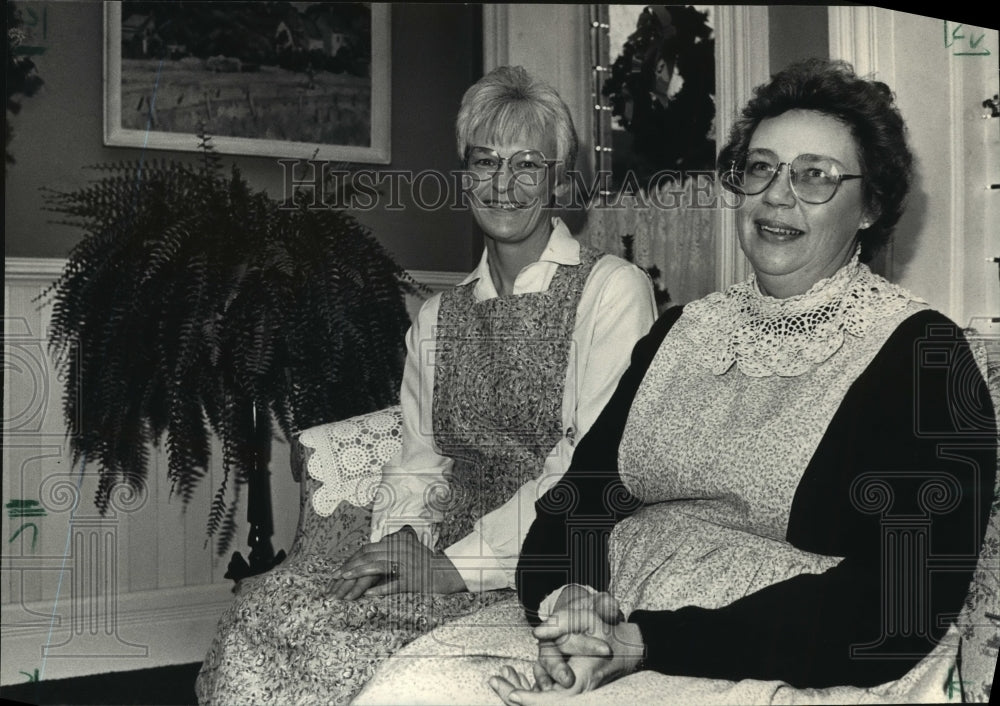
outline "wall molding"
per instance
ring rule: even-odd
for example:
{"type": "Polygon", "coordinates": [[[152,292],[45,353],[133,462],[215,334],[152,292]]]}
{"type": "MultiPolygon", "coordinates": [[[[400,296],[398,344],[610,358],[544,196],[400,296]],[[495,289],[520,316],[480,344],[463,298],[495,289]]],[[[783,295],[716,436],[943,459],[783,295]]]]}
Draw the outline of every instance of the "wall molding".
{"type": "Polygon", "coordinates": [[[851,63],[857,75],[878,79],[893,87],[896,85],[896,73],[894,48],[895,38],[895,12],[874,6],[829,6],[828,11],[829,43],[828,48],[830,58],[843,60],[851,63]]]}
{"type": "MultiPolygon", "coordinates": [[[[770,66],[768,6],[714,5],[716,61],[716,136],[717,150],[727,138],[737,113],[751,97],[753,88],[769,80],[770,66]]],[[[737,210],[722,208],[720,212],[719,234],[716,252],[716,290],[723,291],[733,284],[745,280],[751,268],[741,249],[737,233],[737,210]]]]}
{"type": "MultiPolygon", "coordinates": [[[[61,274],[68,260],[60,258],[5,257],[5,278],[12,281],[25,282],[42,282],[54,280],[61,274]]],[[[464,272],[441,271],[435,270],[407,270],[414,279],[430,288],[435,292],[460,283],[468,273],[464,272]]]]}
{"type": "Polygon", "coordinates": [[[483,5],[483,69],[485,74],[500,66],[508,65],[509,61],[508,41],[507,41],[509,25],[509,9],[508,4],[490,3],[483,5]]]}
{"type": "Polygon", "coordinates": [[[60,275],[66,263],[66,259],[61,258],[5,257],[5,279],[17,281],[30,281],[53,280],[60,275]]]}
{"type": "Polygon", "coordinates": [[[948,293],[951,317],[962,326],[968,324],[965,306],[965,296],[964,277],[958,274],[966,272],[966,253],[969,249],[966,219],[968,181],[975,183],[975,179],[969,179],[966,168],[965,149],[966,142],[964,112],[966,104],[962,73],[954,56],[949,56],[948,67],[949,80],[948,84],[950,108],[950,206],[950,277],[948,293]]]}
{"type": "Polygon", "coordinates": [[[829,54],[831,59],[841,59],[850,62],[859,76],[874,75],[878,66],[875,7],[869,6],[830,6],[828,10],[829,44],[829,54]]]}
{"type": "Polygon", "coordinates": [[[118,594],[114,616],[102,615],[108,597],[102,596],[80,602],[67,599],[56,606],[52,600],[3,605],[0,611],[3,633],[0,684],[7,685],[25,682],[25,673],[39,668],[41,681],[107,672],[123,671],[202,661],[210,645],[219,619],[232,601],[231,587],[226,583],[118,594]],[[23,624],[26,616],[32,617],[31,624],[23,624]],[[72,632],[74,622],[83,628],[72,632]],[[43,619],[55,613],[55,621],[43,619]]]}
{"type": "MultiPolygon", "coordinates": [[[[846,61],[852,65],[857,75],[879,79],[895,89],[896,81],[894,46],[895,16],[892,11],[872,6],[829,6],[828,11],[829,40],[828,49],[830,58],[846,61]]],[[[894,242],[891,238],[884,248],[883,261],[883,274],[891,281],[896,281],[894,262],[894,242]]]]}

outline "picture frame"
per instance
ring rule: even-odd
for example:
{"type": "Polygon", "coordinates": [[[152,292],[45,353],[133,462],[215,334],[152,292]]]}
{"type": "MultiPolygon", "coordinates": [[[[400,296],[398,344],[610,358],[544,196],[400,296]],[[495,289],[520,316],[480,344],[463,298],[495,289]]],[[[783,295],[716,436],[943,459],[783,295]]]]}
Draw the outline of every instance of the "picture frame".
{"type": "Polygon", "coordinates": [[[273,3],[154,3],[104,2],[104,145],[196,152],[201,142],[197,132],[204,129],[216,151],[223,154],[385,164],[391,161],[390,137],[391,97],[390,4],[305,2],[273,3]]]}

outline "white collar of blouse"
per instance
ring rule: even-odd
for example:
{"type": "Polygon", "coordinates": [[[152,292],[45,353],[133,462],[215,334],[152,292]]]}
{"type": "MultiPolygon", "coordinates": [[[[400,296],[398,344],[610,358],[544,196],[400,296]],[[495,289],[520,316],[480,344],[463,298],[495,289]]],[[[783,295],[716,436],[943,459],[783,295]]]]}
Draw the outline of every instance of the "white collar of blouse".
{"type": "MultiPolygon", "coordinates": [[[[580,244],[572,235],[560,217],[551,217],[552,230],[547,245],[537,262],[550,262],[560,265],[574,266],[581,264],[580,253],[580,244]]],[[[476,268],[462,280],[461,285],[484,278],[489,279],[488,251],[484,248],[480,261],[476,268]]]]}

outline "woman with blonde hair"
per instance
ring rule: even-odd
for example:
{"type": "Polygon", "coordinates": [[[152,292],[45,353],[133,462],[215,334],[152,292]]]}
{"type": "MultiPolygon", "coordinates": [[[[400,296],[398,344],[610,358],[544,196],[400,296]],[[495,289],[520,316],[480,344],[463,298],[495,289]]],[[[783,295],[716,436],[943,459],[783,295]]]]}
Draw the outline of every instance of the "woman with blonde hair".
{"type": "Polygon", "coordinates": [[[656,311],[647,274],[624,260],[583,247],[551,212],[557,196],[566,192],[577,153],[577,138],[568,109],[555,91],[518,67],[499,67],[467,90],[458,115],[456,133],[470,207],[486,242],[479,265],[460,285],[425,301],[409,332],[402,390],[402,450],[385,468],[372,519],[369,544],[338,548],[331,559],[319,557],[290,573],[279,567],[242,590],[226,621],[240,614],[239,634],[218,635],[199,676],[198,695],[202,703],[348,703],[383,660],[416,637],[450,619],[514,596],[514,575],[521,544],[534,516],[534,502],[566,472],[577,440],[588,431],[628,363],[628,350],[651,326],[656,311]],[[262,614],[260,603],[281,607],[262,614]]]}

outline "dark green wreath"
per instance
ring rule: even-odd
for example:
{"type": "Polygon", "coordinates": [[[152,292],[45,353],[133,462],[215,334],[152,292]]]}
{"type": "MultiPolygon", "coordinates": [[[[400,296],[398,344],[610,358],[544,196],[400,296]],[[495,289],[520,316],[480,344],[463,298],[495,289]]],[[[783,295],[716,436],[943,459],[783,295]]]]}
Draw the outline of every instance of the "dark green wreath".
{"type": "Polygon", "coordinates": [[[714,166],[715,148],[712,124],[714,117],[715,72],[714,41],[707,14],[689,6],[647,6],[640,14],[635,31],[630,35],[611,68],[611,74],[602,87],[602,94],[610,99],[612,113],[632,136],[631,153],[624,161],[645,187],[656,172],[663,170],[712,170],[714,166]],[[679,92],[668,99],[665,95],[666,87],[657,78],[658,66],[680,74],[684,82],[679,92]]]}

